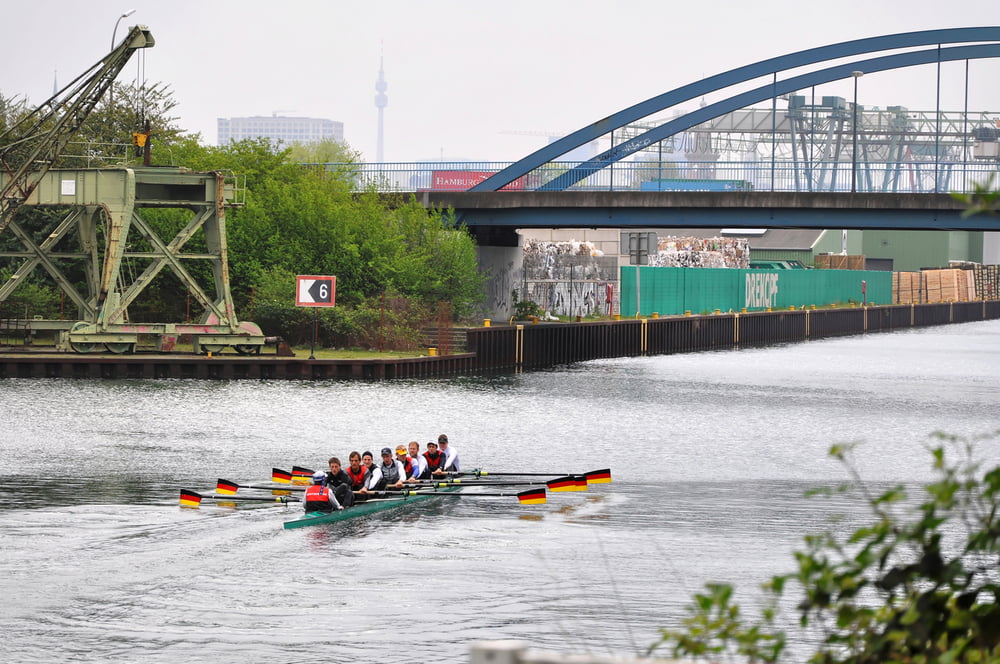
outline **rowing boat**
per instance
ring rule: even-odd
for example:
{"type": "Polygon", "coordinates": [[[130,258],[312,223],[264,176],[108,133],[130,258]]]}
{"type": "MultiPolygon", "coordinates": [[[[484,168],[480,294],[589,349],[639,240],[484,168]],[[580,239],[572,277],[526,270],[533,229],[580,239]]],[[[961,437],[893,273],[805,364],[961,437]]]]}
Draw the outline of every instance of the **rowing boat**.
{"type": "Polygon", "coordinates": [[[353,506],[341,510],[330,512],[308,512],[297,518],[284,522],[283,528],[290,529],[339,522],[404,506],[408,506],[432,498],[437,498],[448,492],[454,491],[459,487],[449,487],[433,492],[424,493],[408,492],[404,495],[396,497],[375,498],[360,502],[355,502],[353,506]]]}
{"type": "MultiPolygon", "coordinates": [[[[585,491],[590,483],[600,484],[611,482],[610,469],[603,469],[580,475],[567,475],[548,480],[480,480],[489,473],[479,470],[469,473],[448,473],[448,479],[423,481],[411,488],[382,491],[367,494],[368,500],[355,503],[352,507],[332,512],[310,512],[283,523],[284,529],[335,523],[412,504],[451,493],[453,497],[473,498],[516,497],[521,505],[538,505],[546,503],[546,489],[556,492],[571,491],[585,491]],[[523,491],[458,491],[463,488],[480,487],[508,487],[546,484],[523,491]],[[464,480],[461,475],[472,475],[475,479],[464,480]]],[[[293,481],[296,476],[307,477],[313,471],[295,466],[293,473],[272,468],[272,482],[266,483],[242,484],[218,478],[215,494],[205,495],[186,489],[180,489],[180,506],[197,508],[204,499],[229,502],[242,501],[279,503],[302,502],[303,498],[291,496],[291,492],[307,490],[302,481],[293,481]],[[236,495],[240,488],[270,491],[272,495],[236,495]]],[[[557,474],[532,473],[491,473],[497,476],[549,476],[557,474]]]]}

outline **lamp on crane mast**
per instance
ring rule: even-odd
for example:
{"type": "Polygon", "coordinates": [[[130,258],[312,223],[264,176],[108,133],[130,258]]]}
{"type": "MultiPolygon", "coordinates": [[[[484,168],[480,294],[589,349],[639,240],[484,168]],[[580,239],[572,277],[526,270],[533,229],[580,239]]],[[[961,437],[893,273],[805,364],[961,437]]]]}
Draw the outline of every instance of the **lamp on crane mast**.
{"type": "Polygon", "coordinates": [[[111,45],[113,51],[115,44],[115,40],[117,29],[121,20],[128,17],[135,13],[136,9],[133,8],[124,13],[120,15],[116,21],[113,33],[111,45]]]}

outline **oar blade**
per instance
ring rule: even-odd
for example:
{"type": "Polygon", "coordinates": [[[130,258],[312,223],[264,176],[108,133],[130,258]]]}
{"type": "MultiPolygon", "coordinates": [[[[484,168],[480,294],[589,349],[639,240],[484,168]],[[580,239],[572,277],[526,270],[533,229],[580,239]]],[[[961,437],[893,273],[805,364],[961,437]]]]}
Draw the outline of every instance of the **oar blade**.
{"type": "Polygon", "coordinates": [[[312,470],[304,467],[296,466],[292,466],[291,483],[296,484],[310,484],[312,476],[315,472],[312,470]]]}
{"type": "MultiPolygon", "coordinates": [[[[550,491],[557,492],[579,491],[580,482],[576,476],[563,476],[565,477],[556,478],[547,482],[546,485],[550,491]]],[[[583,483],[585,491],[586,485],[586,480],[583,483]]]]}
{"type": "Polygon", "coordinates": [[[179,500],[181,506],[188,507],[199,507],[203,497],[201,494],[190,490],[182,489],[181,488],[179,500]]]}
{"type": "Polygon", "coordinates": [[[547,502],[546,497],[546,492],[544,488],[538,488],[536,489],[531,489],[518,493],[517,496],[520,503],[529,505],[544,504],[547,502]]]}
{"type": "Polygon", "coordinates": [[[237,493],[239,486],[239,484],[220,478],[217,481],[216,493],[220,494],[233,495],[237,493]]]}
{"type": "Polygon", "coordinates": [[[272,468],[272,482],[286,484],[291,483],[292,475],[289,471],[284,470],[276,468],[272,468]]]}
{"type": "Polygon", "coordinates": [[[591,471],[585,474],[586,480],[588,484],[593,484],[612,483],[611,469],[609,468],[591,471]]]}

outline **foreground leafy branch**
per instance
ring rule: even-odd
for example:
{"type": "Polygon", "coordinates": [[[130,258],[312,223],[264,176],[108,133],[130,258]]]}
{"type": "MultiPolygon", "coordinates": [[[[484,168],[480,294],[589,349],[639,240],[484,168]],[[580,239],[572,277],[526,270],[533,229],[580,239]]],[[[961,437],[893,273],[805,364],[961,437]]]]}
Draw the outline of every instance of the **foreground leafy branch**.
{"type": "Polygon", "coordinates": [[[787,642],[796,637],[777,627],[779,600],[786,592],[799,592],[797,609],[802,642],[817,643],[807,661],[825,664],[1000,662],[1000,520],[1000,466],[983,470],[975,455],[978,444],[1000,437],[1000,432],[970,440],[936,433],[937,445],[931,449],[934,478],[913,501],[902,485],[875,494],[860,477],[851,459],[853,445],[834,446],[829,453],[845,465],[852,480],[833,491],[859,496],[870,513],[870,522],[848,533],[828,532],[804,537],[805,548],[795,553],[796,571],[775,577],[763,586],[769,599],[758,620],[748,621],[732,601],[732,586],[712,583],[695,600],[680,629],[661,629],[661,639],[648,650],[667,649],[676,657],[740,659],[751,662],[778,662],[788,657],[787,642]]]}

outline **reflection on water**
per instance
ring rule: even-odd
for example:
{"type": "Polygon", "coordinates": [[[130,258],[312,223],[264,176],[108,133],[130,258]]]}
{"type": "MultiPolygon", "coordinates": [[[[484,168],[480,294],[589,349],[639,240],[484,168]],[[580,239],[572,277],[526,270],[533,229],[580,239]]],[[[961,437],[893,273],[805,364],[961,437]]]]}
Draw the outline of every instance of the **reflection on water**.
{"type": "MultiPolygon", "coordinates": [[[[878,487],[927,478],[929,433],[939,429],[966,436],[1000,429],[995,407],[1000,383],[1000,323],[991,322],[754,349],[600,361],[520,375],[397,382],[265,382],[2,380],[6,424],[0,431],[0,592],[10,598],[0,620],[10,661],[43,660],[56,650],[81,661],[129,661],[140,651],[143,661],[295,661],[316,653],[355,662],[377,651],[384,662],[464,662],[471,640],[521,637],[547,649],[617,655],[642,652],[665,625],[676,624],[704,581],[735,581],[753,608],[757,584],[772,574],[788,570],[803,532],[860,524],[864,515],[848,497],[802,498],[808,488],[839,483],[846,475],[825,453],[833,443],[859,440],[858,469],[878,487]],[[241,483],[268,480],[271,468],[325,467],[326,458],[416,440],[423,443],[447,432],[467,466],[501,473],[528,468],[562,475],[611,466],[615,482],[578,493],[550,493],[546,505],[521,506],[515,498],[464,499],[451,496],[329,526],[285,531],[281,523],[300,514],[300,506],[261,504],[180,509],[177,500],[180,487],[210,494],[219,476],[241,483]],[[408,638],[430,630],[443,636],[437,641],[408,638]]],[[[978,450],[985,459],[1000,460],[997,440],[978,450]]]]}

